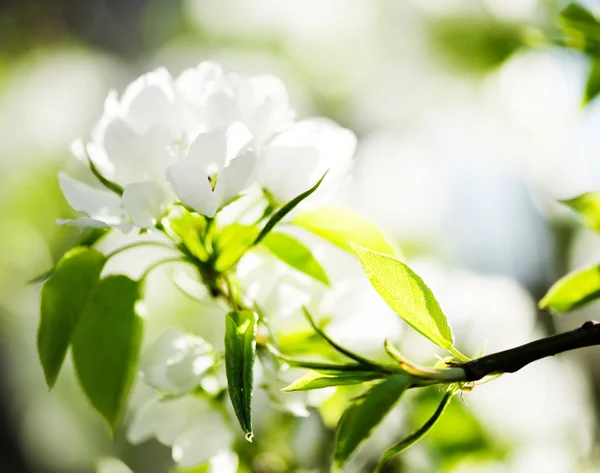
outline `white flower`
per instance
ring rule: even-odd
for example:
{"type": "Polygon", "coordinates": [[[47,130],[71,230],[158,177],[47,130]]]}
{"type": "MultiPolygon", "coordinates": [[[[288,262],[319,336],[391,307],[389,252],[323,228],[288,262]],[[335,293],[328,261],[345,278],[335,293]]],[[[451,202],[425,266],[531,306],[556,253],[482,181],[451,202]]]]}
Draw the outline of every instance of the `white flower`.
{"type": "Polygon", "coordinates": [[[349,130],[341,127],[331,120],[323,118],[314,118],[298,122],[288,130],[274,138],[265,150],[259,170],[258,179],[261,185],[269,191],[278,202],[287,202],[314,185],[328,169],[329,171],[323,187],[333,190],[340,181],[349,171],[356,146],[356,136],[349,130]]]}
{"type": "Polygon", "coordinates": [[[203,215],[211,217],[256,182],[256,178],[280,202],[289,200],[313,185],[327,169],[331,169],[328,186],[332,186],[347,170],[357,141],[352,133],[325,119],[311,119],[294,124],[294,112],[289,105],[288,93],[280,80],[271,76],[246,77],[236,72],[225,73],[217,63],[203,62],[198,67],[186,70],[175,79],[163,68],[141,76],[126,88],[120,99],[114,91],[108,95],[102,116],[93,130],[91,142],[77,147],[78,159],[91,164],[103,178],[123,189],[122,196],[103,186],[95,177],[87,183],[79,182],[61,173],[60,185],[70,205],[84,216],[76,220],[60,220],[59,223],[99,228],[116,227],[126,232],[134,227],[145,229],[154,227],[172,204],[178,201],[203,215]]]}
{"type": "Polygon", "coordinates": [[[153,399],[143,406],[136,412],[127,434],[128,440],[133,444],[140,443],[153,436],[164,445],[171,446],[173,459],[179,464],[186,467],[198,465],[217,458],[221,458],[223,463],[228,463],[222,457],[230,452],[234,437],[221,412],[216,411],[205,399],[191,396],[186,396],[181,398],[166,400],[153,399]]]}
{"type": "Polygon", "coordinates": [[[183,394],[189,392],[199,385],[206,371],[213,366],[215,361],[213,348],[202,338],[186,333],[174,328],[170,328],[164,332],[149,346],[145,349],[140,366],[143,381],[148,385],[164,393],[177,394],[183,394]]]}
{"type": "Polygon", "coordinates": [[[166,171],[167,179],[181,202],[199,213],[212,218],[220,207],[228,203],[248,187],[253,182],[257,160],[256,154],[247,147],[247,130],[234,124],[227,129],[203,133],[199,134],[190,146],[187,156],[171,166],[166,171]]]}

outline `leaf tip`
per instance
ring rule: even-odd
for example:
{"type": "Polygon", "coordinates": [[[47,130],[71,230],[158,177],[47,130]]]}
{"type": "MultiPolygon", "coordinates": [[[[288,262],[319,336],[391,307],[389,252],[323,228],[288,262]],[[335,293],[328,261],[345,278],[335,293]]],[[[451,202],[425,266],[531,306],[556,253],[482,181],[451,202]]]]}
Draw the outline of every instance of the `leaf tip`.
{"type": "Polygon", "coordinates": [[[253,441],[254,435],[252,431],[249,431],[245,432],[245,438],[248,442],[252,443],[253,441]]]}

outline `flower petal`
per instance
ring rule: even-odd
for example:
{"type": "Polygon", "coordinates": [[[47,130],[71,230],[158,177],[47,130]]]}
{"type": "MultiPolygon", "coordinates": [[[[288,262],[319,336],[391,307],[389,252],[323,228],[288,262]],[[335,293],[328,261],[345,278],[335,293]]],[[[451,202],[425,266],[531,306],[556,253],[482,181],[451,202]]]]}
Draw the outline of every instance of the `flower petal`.
{"type": "Polygon", "coordinates": [[[175,109],[174,105],[175,99],[175,93],[172,78],[166,69],[160,68],[138,78],[126,88],[121,101],[121,116],[138,134],[144,134],[153,127],[159,125],[171,131],[176,123],[175,109]]]}
{"type": "Polygon", "coordinates": [[[120,119],[115,119],[106,128],[102,146],[96,144],[95,148],[88,147],[95,163],[104,151],[105,157],[113,166],[113,180],[122,185],[148,180],[160,182],[164,179],[164,170],[174,161],[169,149],[170,143],[168,134],[159,127],[154,127],[142,135],[138,134],[126,123],[120,119]]]}
{"type": "Polygon", "coordinates": [[[341,127],[334,122],[324,118],[313,118],[296,123],[293,127],[276,137],[270,144],[266,151],[259,175],[259,181],[266,188],[281,202],[286,202],[311,186],[329,169],[327,180],[328,187],[332,189],[349,170],[356,145],[356,137],[351,131],[341,127]]]}
{"type": "Polygon", "coordinates": [[[187,467],[201,464],[220,454],[220,452],[229,450],[233,441],[233,434],[225,422],[222,415],[218,412],[211,410],[183,431],[181,435],[174,441],[172,455],[174,460],[179,464],[187,467]]]}
{"type": "Polygon", "coordinates": [[[225,129],[209,132],[199,134],[191,144],[188,153],[188,158],[197,165],[203,167],[207,175],[211,175],[219,172],[225,167],[227,154],[227,137],[225,129]]]}
{"type": "Polygon", "coordinates": [[[160,391],[173,394],[182,394],[190,391],[199,384],[204,374],[214,363],[213,347],[200,337],[185,333],[172,327],[161,334],[144,352],[140,366],[144,382],[160,391]]]}
{"type": "Polygon", "coordinates": [[[251,185],[255,178],[256,174],[258,159],[256,153],[252,150],[247,150],[239,156],[231,161],[227,167],[218,175],[216,187],[215,191],[218,192],[220,199],[218,208],[227,203],[251,185]]]}
{"type": "Polygon", "coordinates": [[[128,214],[135,225],[141,228],[150,228],[154,226],[162,213],[166,204],[165,195],[161,187],[157,184],[153,182],[143,182],[126,185],[122,197],[122,201],[123,207],[128,214]]]}
{"type": "Polygon", "coordinates": [[[186,158],[169,167],[166,171],[166,178],[171,185],[175,193],[183,204],[208,217],[213,217],[217,210],[217,200],[212,188],[207,174],[205,168],[195,163],[191,159],[186,158]]]}
{"type": "Polygon", "coordinates": [[[101,221],[110,226],[120,223],[125,219],[121,208],[121,200],[117,195],[107,190],[96,188],[79,181],[73,179],[64,173],[59,172],[59,185],[68,203],[75,211],[84,213],[92,219],[101,221]]]}

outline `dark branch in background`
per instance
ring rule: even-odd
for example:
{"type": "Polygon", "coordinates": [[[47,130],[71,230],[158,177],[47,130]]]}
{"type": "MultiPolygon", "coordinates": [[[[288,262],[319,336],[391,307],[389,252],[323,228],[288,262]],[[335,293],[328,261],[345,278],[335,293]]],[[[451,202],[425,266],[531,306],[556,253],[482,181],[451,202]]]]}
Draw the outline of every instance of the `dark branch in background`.
{"type": "Polygon", "coordinates": [[[600,345],[600,323],[588,321],[577,329],[531,342],[524,345],[463,363],[458,363],[452,366],[464,369],[466,381],[477,381],[491,374],[508,373],[514,373],[530,363],[563,352],[596,345],[600,345]]]}
{"type": "Polygon", "coordinates": [[[564,352],[589,346],[600,345],[600,323],[588,321],[579,328],[572,331],[552,336],[532,342],[507,350],[489,355],[463,363],[457,363],[452,366],[462,368],[466,374],[465,381],[478,381],[488,375],[503,373],[512,373],[537,360],[564,352]]]}

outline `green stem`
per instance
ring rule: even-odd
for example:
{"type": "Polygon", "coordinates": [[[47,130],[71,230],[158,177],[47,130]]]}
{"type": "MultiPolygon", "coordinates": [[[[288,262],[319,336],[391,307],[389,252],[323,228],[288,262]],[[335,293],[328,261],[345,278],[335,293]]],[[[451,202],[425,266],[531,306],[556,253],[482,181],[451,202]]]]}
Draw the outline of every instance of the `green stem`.
{"type": "Polygon", "coordinates": [[[169,258],[157,261],[146,268],[146,269],[139,278],[140,284],[145,284],[146,279],[153,270],[165,264],[180,262],[181,263],[191,264],[195,267],[194,263],[188,260],[181,257],[176,257],[172,258],[169,258]]]}
{"type": "Polygon", "coordinates": [[[111,252],[106,255],[107,260],[119,254],[131,249],[144,246],[154,246],[177,251],[177,248],[166,243],[157,241],[141,241],[122,246],[111,252]]]}

